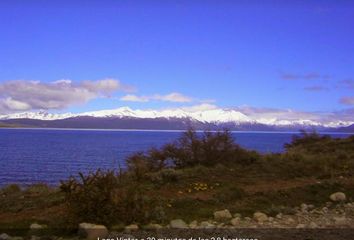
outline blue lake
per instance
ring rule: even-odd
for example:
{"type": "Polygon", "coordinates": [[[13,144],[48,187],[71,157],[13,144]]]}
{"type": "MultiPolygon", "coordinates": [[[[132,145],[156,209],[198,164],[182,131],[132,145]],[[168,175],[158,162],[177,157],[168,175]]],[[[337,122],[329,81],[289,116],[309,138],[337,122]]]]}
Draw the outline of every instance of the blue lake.
{"type": "MultiPolygon", "coordinates": [[[[68,130],[46,129],[0,129],[0,185],[5,185],[11,183],[17,183],[23,185],[42,182],[54,185],[65,179],[71,175],[75,175],[79,172],[86,173],[100,168],[102,169],[117,168],[119,165],[124,167],[124,158],[137,151],[142,151],[152,147],[158,147],[179,137],[182,132],[158,131],[126,131],[104,130],[68,130]]],[[[238,144],[246,148],[256,150],[262,152],[281,152],[285,143],[290,142],[292,137],[295,133],[244,132],[233,132],[232,134],[238,144]]],[[[343,137],[349,135],[343,134],[330,134],[336,137],[343,137]]]]}

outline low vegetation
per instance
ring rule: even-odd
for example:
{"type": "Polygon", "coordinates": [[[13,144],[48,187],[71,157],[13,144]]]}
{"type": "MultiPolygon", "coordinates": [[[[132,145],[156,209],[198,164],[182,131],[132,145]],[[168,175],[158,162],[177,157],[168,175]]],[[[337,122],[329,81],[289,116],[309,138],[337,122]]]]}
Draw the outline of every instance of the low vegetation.
{"type": "Polygon", "coordinates": [[[241,148],[233,139],[228,131],[199,133],[189,130],[173,143],[167,144],[159,149],[153,148],[145,152],[139,152],[127,158],[126,170],[118,169],[110,171],[97,171],[86,175],[80,174],[62,182],[59,189],[53,189],[40,185],[22,189],[15,185],[9,185],[0,191],[0,226],[22,226],[31,221],[42,222],[50,226],[69,229],[81,222],[101,223],[113,228],[132,223],[145,224],[150,222],[165,223],[172,219],[181,218],[187,221],[208,219],[215,210],[226,208],[250,217],[255,211],[263,211],[271,216],[292,211],[292,207],[297,206],[304,202],[318,206],[324,206],[330,193],[343,190],[351,199],[354,195],[354,136],[342,139],[305,132],[294,137],[291,143],[286,144],[284,153],[261,154],[241,148]],[[54,213],[56,220],[52,219],[54,213]]]}

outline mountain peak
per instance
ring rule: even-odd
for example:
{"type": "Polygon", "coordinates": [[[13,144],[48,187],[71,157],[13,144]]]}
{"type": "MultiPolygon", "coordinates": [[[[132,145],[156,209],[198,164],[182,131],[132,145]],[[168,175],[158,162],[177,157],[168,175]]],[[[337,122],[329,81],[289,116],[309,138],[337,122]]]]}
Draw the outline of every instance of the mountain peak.
{"type": "Polygon", "coordinates": [[[242,124],[258,124],[274,126],[302,126],[325,127],[331,127],[331,128],[348,126],[354,123],[354,122],[342,121],[339,120],[333,121],[322,122],[304,118],[299,119],[295,118],[292,119],[282,118],[278,116],[260,116],[243,113],[242,110],[217,108],[204,109],[186,108],[180,108],[157,110],[142,110],[138,109],[134,110],[129,107],[118,107],[120,108],[105,110],[93,111],[75,114],[71,113],[63,113],[61,114],[51,113],[41,110],[37,112],[30,112],[16,113],[5,115],[0,115],[0,120],[13,119],[26,119],[49,120],[57,120],[82,116],[98,118],[127,118],[150,119],[162,118],[167,119],[187,119],[203,123],[220,124],[230,123],[239,125],[242,124]]]}

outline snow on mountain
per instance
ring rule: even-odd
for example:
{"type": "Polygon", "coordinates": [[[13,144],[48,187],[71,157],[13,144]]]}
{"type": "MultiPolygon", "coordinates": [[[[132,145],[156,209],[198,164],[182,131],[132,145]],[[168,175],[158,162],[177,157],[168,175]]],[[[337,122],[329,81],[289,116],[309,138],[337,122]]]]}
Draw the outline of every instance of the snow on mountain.
{"type": "Polygon", "coordinates": [[[57,120],[75,117],[82,117],[89,116],[87,117],[106,118],[110,117],[123,118],[148,118],[146,119],[161,118],[171,119],[174,118],[181,119],[186,118],[204,123],[210,123],[221,124],[225,123],[244,124],[260,124],[276,126],[288,126],[299,125],[319,127],[321,126],[326,127],[339,127],[348,126],[354,123],[354,121],[339,121],[341,120],[322,122],[309,119],[282,119],[275,117],[256,117],[245,114],[238,110],[217,108],[200,110],[185,109],[181,108],[161,110],[133,110],[128,107],[122,107],[116,109],[95,111],[80,113],[77,114],[71,113],[56,114],[43,111],[16,113],[5,115],[0,115],[0,120],[13,119],[22,119],[57,120]]]}
{"type": "Polygon", "coordinates": [[[73,117],[76,115],[71,113],[57,114],[50,113],[43,111],[39,111],[37,112],[29,112],[15,113],[4,115],[0,115],[0,120],[13,119],[28,119],[47,120],[56,120],[68,118],[73,117]]]}
{"type": "Polygon", "coordinates": [[[147,118],[187,118],[198,121],[208,123],[218,123],[235,122],[239,123],[246,122],[252,122],[253,120],[248,117],[240,112],[233,110],[213,109],[209,110],[197,111],[188,111],[181,109],[174,109],[157,111],[155,110],[133,110],[127,107],[124,107],[116,109],[110,110],[105,110],[94,112],[88,112],[79,114],[79,116],[105,117],[124,117],[147,118]]]}

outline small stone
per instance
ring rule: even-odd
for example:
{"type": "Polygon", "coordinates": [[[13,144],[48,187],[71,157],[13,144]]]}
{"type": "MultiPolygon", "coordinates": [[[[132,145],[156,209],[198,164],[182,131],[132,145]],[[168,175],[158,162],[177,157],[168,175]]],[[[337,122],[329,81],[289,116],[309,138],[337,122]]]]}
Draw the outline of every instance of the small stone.
{"type": "Polygon", "coordinates": [[[231,220],[230,222],[232,226],[238,226],[240,222],[240,218],[238,217],[236,217],[232,219],[231,220]]]}
{"type": "Polygon", "coordinates": [[[308,205],[304,203],[302,203],[300,207],[300,208],[302,212],[307,212],[308,208],[308,205]]]}
{"type": "Polygon", "coordinates": [[[136,224],[132,224],[125,226],[124,231],[129,233],[135,231],[139,230],[139,226],[136,224]]]}
{"type": "Polygon", "coordinates": [[[8,240],[12,238],[8,235],[9,234],[4,233],[0,234],[0,240],[8,240]]]}
{"type": "Polygon", "coordinates": [[[214,212],[214,218],[217,220],[224,220],[231,219],[232,217],[231,213],[229,212],[230,211],[226,209],[224,210],[214,212]]]}
{"type": "Polygon", "coordinates": [[[47,228],[47,226],[46,225],[42,225],[35,223],[34,223],[30,225],[30,229],[33,230],[39,230],[47,228]]]}
{"type": "Polygon", "coordinates": [[[347,203],[346,206],[348,208],[353,208],[353,204],[351,203],[347,203]]]}
{"type": "Polygon", "coordinates": [[[207,221],[204,221],[200,223],[200,228],[208,229],[215,228],[215,225],[207,221]]]}
{"type": "Polygon", "coordinates": [[[342,192],[338,192],[334,193],[330,195],[330,199],[335,202],[339,202],[347,200],[346,199],[346,195],[342,192]]]}
{"type": "Polygon", "coordinates": [[[306,227],[306,225],[304,224],[298,224],[296,227],[296,228],[301,229],[306,227]]]}
{"type": "Polygon", "coordinates": [[[286,223],[289,224],[294,224],[295,222],[295,221],[292,217],[288,217],[286,220],[286,223]]]}
{"type": "Polygon", "coordinates": [[[322,213],[328,213],[328,208],[327,207],[323,207],[322,209],[322,213]]]}
{"type": "Polygon", "coordinates": [[[221,223],[217,225],[217,228],[224,228],[225,224],[223,223],[221,223]]]}
{"type": "Polygon", "coordinates": [[[333,218],[335,225],[346,225],[347,223],[347,218],[344,216],[340,216],[342,217],[333,217],[333,218]]]}
{"type": "Polygon", "coordinates": [[[243,216],[239,213],[236,213],[232,216],[235,218],[241,218],[243,216]]]}
{"type": "Polygon", "coordinates": [[[307,206],[308,210],[312,210],[316,207],[312,204],[308,205],[307,206]]]}
{"type": "Polygon", "coordinates": [[[105,237],[108,235],[108,231],[106,227],[103,225],[99,225],[88,223],[80,223],[78,233],[81,237],[89,239],[95,239],[95,240],[100,237],[100,238],[105,237]]]}
{"type": "Polygon", "coordinates": [[[164,227],[159,224],[157,224],[151,223],[147,225],[146,224],[145,229],[150,230],[156,230],[161,229],[164,227]]]}
{"type": "Polygon", "coordinates": [[[170,226],[171,228],[184,229],[188,228],[188,225],[181,219],[175,219],[170,221],[170,226]]]}
{"type": "Polygon", "coordinates": [[[282,213],[278,213],[276,216],[277,219],[282,219],[283,215],[282,213]]]}
{"type": "Polygon", "coordinates": [[[254,220],[260,223],[262,223],[268,220],[268,216],[265,214],[261,212],[255,212],[253,216],[254,220]]]}
{"type": "Polygon", "coordinates": [[[195,220],[193,221],[189,224],[189,228],[194,229],[196,229],[198,226],[198,222],[195,220]]]}
{"type": "Polygon", "coordinates": [[[244,220],[248,222],[250,222],[252,219],[249,217],[245,217],[244,220]]]}
{"type": "Polygon", "coordinates": [[[31,224],[29,228],[30,228],[29,233],[27,234],[32,235],[42,235],[45,231],[47,229],[47,225],[41,225],[36,223],[32,223],[34,224],[31,224]]]}
{"type": "Polygon", "coordinates": [[[314,222],[312,222],[309,224],[309,228],[318,228],[318,225],[314,222]]]}
{"type": "Polygon", "coordinates": [[[315,209],[310,212],[313,214],[315,214],[320,215],[324,213],[322,211],[318,209],[315,209]]]}

